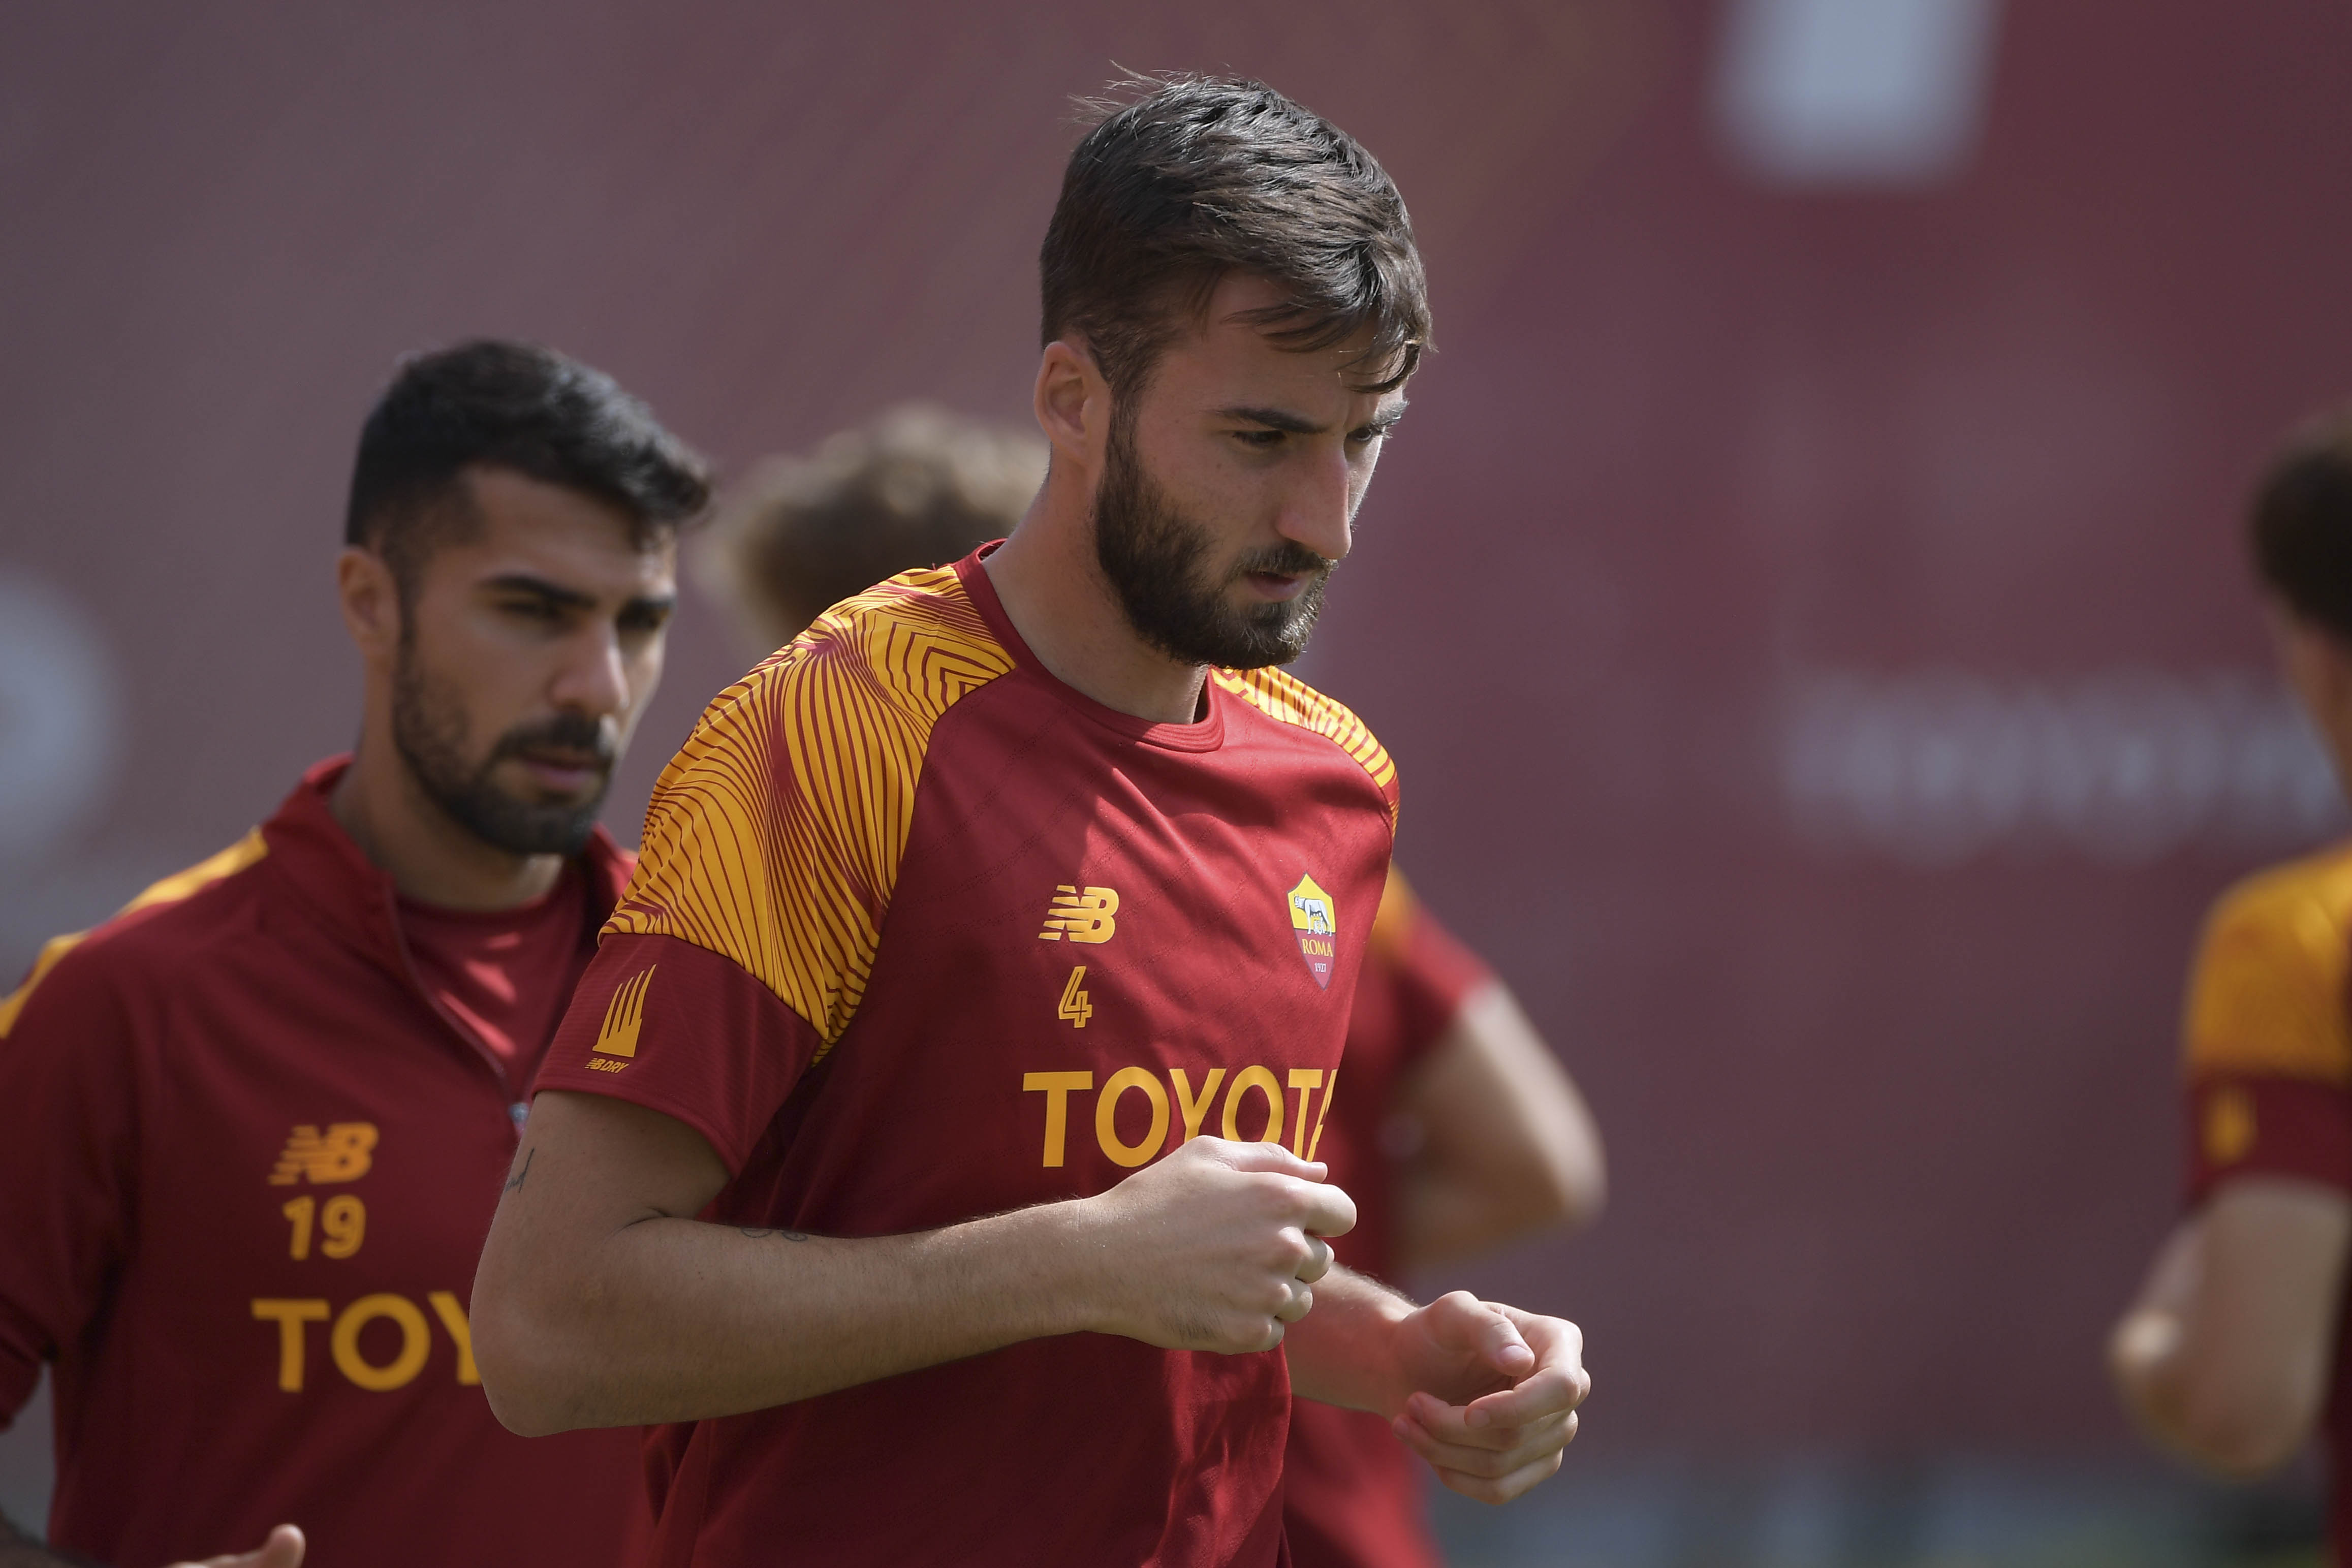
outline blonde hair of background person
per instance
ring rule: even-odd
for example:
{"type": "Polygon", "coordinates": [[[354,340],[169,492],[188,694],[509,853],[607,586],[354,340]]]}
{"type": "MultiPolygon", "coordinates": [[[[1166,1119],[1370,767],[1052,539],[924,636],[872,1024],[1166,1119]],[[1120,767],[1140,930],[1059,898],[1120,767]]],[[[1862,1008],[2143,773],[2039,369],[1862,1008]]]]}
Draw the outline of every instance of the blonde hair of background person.
{"type": "Polygon", "coordinates": [[[831,605],[906,570],[945,564],[1013,530],[1045,480],[1048,449],[1041,437],[919,403],[895,406],[863,426],[831,436],[808,455],[767,458],[730,492],[712,528],[692,553],[697,584],[728,605],[761,654],[789,642],[831,605]]]}

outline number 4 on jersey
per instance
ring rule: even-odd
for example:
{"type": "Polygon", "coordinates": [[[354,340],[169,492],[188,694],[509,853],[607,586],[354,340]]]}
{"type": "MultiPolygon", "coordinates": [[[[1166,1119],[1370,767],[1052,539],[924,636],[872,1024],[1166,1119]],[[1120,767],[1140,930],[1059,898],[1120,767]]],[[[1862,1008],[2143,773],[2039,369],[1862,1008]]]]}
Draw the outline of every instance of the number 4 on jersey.
{"type": "Polygon", "coordinates": [[[1073,967],[1057,1010],[1057,1017],[1069,1021],[1074,1027],[1083,1028],[1092,1015],[1093,1010],[1087,992],[1079,988],[1087,972],[1085,965],[1073,967]]]}

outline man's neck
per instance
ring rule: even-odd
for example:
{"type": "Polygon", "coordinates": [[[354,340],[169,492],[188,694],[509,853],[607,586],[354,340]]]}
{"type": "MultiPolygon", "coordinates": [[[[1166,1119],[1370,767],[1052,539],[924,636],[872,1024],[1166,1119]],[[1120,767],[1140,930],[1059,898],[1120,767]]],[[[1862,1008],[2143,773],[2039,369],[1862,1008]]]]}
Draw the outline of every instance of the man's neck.
{"type": "Polygon", "coordinates": [[[367,858],[389,876],[403,897],[438,907],[463,910],[493,910],[518,907],[547,894],[562,874],[563,858],[554,855],[517,856],[488,845],[457,824],[425,794],[393,748],[372,736],[363,736],[352,763],[336,785],[329,803],[332,815],[367,858]]]}
{"type": "Polygon", "coordinates": [[[982,563],[1007,616],[1037,660],[1055,678],[1110,709],[1156,722],[1190,724],[1198,717],[1206,668],[1175,661],[1139,637],[1097,561],[1083,501],[1058,493],[1054,477],[1014,533],[982,563]]]}

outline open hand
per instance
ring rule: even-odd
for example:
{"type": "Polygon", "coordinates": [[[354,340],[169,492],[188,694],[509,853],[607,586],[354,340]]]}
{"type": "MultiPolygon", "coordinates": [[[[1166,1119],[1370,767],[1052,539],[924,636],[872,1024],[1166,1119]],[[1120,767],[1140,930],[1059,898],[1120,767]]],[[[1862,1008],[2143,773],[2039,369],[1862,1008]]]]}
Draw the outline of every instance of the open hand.
{"type": "Polygon", "coordinates": [[[203,1560],[173,1564],[171,1568],[299,1568],[306,1550],[305,1537],[299,1528],[290,1524],[280,1524],[274,1528],[262,1546],[253,1552],[221,1555],[203,1560]]]}
{"type": "Polygon", "coordinates": [[[1556,1472],[1578,1426],[1577,1408],[1590,1393],[1591,1380],[1581,1365],[1581,1333],[1573,1322],[1521,1311],[1456,1290],[1418,1310],[1396,1324],[1402,1359],[1416,1390],[1391,1423],[1393,1432],[1429,1463],[1443,1484],[1460,1494],[1494,1504],[1508,1501],[1556,1472]]]}

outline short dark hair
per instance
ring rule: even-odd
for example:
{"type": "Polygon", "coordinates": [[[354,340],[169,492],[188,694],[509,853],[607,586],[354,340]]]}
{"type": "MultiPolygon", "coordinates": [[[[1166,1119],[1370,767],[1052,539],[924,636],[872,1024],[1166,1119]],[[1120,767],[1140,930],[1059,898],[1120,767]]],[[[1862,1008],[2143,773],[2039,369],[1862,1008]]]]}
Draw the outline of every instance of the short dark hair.
{"type": "Polygon", "coordinates": [[[2259,578],[2298,616],[2352,641],[2352,405],[2320,416],[2294,431],[2274,457],[2257,488],[2251,513],[2251,541],[2259,578]]]}
{"type": "Polygon", "coordinates": [[[647,548],[705,510],[710,480],[704,461],[657,423],[649,409],[603,373],[537,344],[486,339],[406,357],[362,426],[347,510],[345,542],[383,553],[406,587],[432,545],[464,531],[471,521],[462,475],[472,465],[501,467],[607,501],[629,519],[635,544],[647,548]]]}
{"type": "Polygon", "coordinates": [[[734,601],[762,643],[772,647],[791,641],[831,606],[904,571],[954,562],[982,544],[1012,532],[1045,478],[1045,444],[1034,433],[989,425],[919,403],[892,409],[862,427],[835,434],[805,457],[772,458],[754,468],[725,502],[697,562],[723,597],[734,601]]]}
{"type": "Polygon", "coordinates": [[[1259,81],[1177,74],[1128,79],[1086,107],[1101,116],[1073,153],[1041,252],[1042,342],[1079,334],[1118,401],[1141,389],[1163,349],[1229,273],[1263,277],[1286,291],[1282,302],[1254,313],[1252,322],[1281,348],[1311,353],[1370,334],[1360,365],[1365,392],[1390,391],[1410,376],[1432,334],[1423,270],[1402,198],[1381,164],[1346,132],[1259,81]]]}

